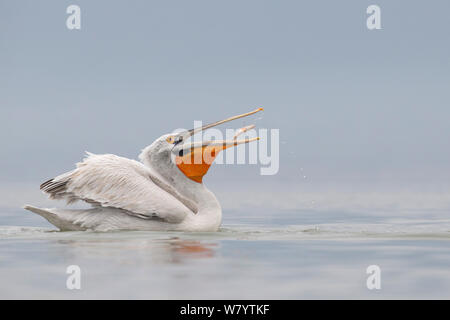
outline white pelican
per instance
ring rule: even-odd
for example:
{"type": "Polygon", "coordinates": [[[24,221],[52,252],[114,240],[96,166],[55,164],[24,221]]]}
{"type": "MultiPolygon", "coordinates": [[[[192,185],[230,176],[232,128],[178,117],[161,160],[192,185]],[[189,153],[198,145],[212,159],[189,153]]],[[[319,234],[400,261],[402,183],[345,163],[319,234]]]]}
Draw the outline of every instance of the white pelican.
{"type": "Polygon", "coordinates": [[[42,216],[62,231],[75,230],[89,230],[98,231],[123,230],[195,231],[217,231],[222,221],[221,207],[213,193],[206,188],[202,182],[202,178],[207,172],[214,159],[219,152],[229,147],[258,140],[259,138],[236,140],[237,136],[248,130],[250,126],[238,130],[233,140],[186,142],[196,133],[229,121],[251,115],[264,109],[260,108],[253,111],[190,130],[175,134],[166,134],[157,139],[150,145],[143,149],[139,157],[141,162],[109,154],[97,155],[89,153],[83,161],[77,164],[76,169],[58,176],[43,183],[39,188],[52,199],[66,199],[68,204],[81,199],[93,206],[88,209],[42,209],[27,205],[24,208],[42,216]]]}

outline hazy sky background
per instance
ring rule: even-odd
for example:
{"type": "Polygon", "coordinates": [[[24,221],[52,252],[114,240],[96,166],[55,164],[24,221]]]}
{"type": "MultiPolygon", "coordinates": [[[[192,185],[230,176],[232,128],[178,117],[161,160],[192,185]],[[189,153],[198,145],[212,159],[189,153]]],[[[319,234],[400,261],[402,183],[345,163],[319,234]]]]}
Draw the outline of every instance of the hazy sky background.
{"type": "MultiPolygon", "coordinates": [[[[213,121],[262,106],[266,110],[262,119],[256,122],[259,128],[280,128],[281,141],[280,172],[276,177],[260,177],[258,166],[215,166],[206,178],[214,185],[224,180],[246,185],[247,181],[312,181],[336,184],[351,182],[405,184],[446,184],[450,177],[450,1],[288,1],[236,0],[146,1],[24,1],[0,0],[0,131],[1,137],[0,178],[1,184],[22,183],[37,183],[71,169],[86,150],[96,153],[112,153],[136,159],[141,149],[163,134],[180,127],[191,128],[194,120],[213,121]],[[72,32],[66,28],[66,9],[71,3],[81,6],[82,30],[72,32]],[[366,27],[366,7],[377,3],[381,8],[382,30],[369,31],[366,27]]],[[[237,127],[244,122],[238,121],[230,126],[237,127]]]]}
{"type": "MultiPolygon", "coordinates": [[[[0,298],[27,298],[197,298],[345,298],[349,296],[360,298],[449,298],[450,162],[450,0],[128,0],[0,0],[0,241],[0,298]],[[73,169],[86,150],[95,153],[111,153],[136,159],[141,150],[160,136],[178,128],[191,128],[195,120],[214,121],[258,108],[266,108],[256,127],[280,129],[280,172],[274,176],[261,176],[257,165],[214,165],[204,180],[217,197],[223,209],[224,227],[216,236],[211,234],[115,233],[104,235],[45,232],[31,227],[51,227],[45,219],[22,208],[25,203],[41,207],[64,207],[62,202],[51,201],[38,190],[41,182],[73,169]],[[366,266],[375,263],[383,268],[382,294],[366,291],[366,266]],[[83,267],[82,295],[66,290],[66,268],[70,263],[83,267]],[[81,7],[81,30],[66,29],[66,8],[73,3],[81,7]],[[368,31],[366,8],[374,3],[381,7],[381,30],[368,31]]],[[[223,126],[236,128],[254,122],[250,119],[223,126]]]]}

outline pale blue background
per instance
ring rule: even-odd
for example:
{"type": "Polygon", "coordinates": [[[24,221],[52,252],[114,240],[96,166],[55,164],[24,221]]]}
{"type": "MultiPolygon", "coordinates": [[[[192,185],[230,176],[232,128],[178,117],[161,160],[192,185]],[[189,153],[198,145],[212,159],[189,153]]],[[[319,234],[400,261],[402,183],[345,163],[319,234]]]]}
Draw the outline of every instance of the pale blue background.
{"type": "MultiPolygon", "coordinates": [[[[131,1],[93,0],[50,1],[0,0],[0,284],[0,298],[247,298],[287,299],[315,298],[450,298],[450,257],[448,244],[450,232],[450,79],[450,1],[372,0],[321,1],[247,0],[189,0],[131,1]],[[223,206],[224,224],[219,232],[206,234],[138,232],[91,233],[87,232],[49,232],[50,223],[20,207],[25,203],[53,208],[64,204],[46,200],[37,187],[43,181],[73,168],[86,150],[96,153],[112,153],[133,158],[157,137],[179,127],[190,128],[194,120],[213,121],[261,106],[266,110],[257,127],[280,129],[281,140],[280,171],[276,176],[260,176],[258,165],[214,166],[204,180],[223,206]],[[83,273],[82,291],[66,290],[66,266],[79,264],[83,273]],[[382,291],[366,290],[366,268],[373,263],[382,268],[382,291]],[[66,28],[66,8],[73,3],[81,6],[82,30],[73,32],[66,28]],[[366,28],[366,8],[373,3],[381,7],[382,30],[370,31],[366,28]]],[[[228,125],[234,128],[251,123],[251,119],[228,125]]]]}
{"type": "Polygon", "coordinates": [[[17,1],[1,0],[0,5],[0,130],[1,137],[0,182],[38,182],[72,168],[86,150],[97,153],[113,153],[135,158],[141,149],[162,134],[179,127],[190,128],[195,120],[211,121],[262,106],[266,109],[263,119],[257,122],[258,127],[279,128],[282,142],[280,174],[275,177],[259,177],[259,167],[237,168],[216,166],[208,181],[250,179],[254,180],[293,179],[301,166],[311,180],[339,183],[349,180],[363,180],[367,183],[384,182],[391,184],[426,183],[440,184],[448,182],[450,169],[450,68],[449,21],[450,5],[448,1],[198,1],[17,1]],[[66,7],[77,3],[82,9],[82,30],[70,31],[65,27],[66,7]],[[366,27],[366,7],[374,2],[381,7],[382,31],[369,31],[366,27]]]}

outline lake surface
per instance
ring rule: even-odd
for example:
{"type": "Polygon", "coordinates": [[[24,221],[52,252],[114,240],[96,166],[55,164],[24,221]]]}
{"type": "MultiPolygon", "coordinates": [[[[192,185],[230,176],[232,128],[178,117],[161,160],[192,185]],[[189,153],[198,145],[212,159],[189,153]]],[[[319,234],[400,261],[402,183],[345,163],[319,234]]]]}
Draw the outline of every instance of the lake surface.
{"type": "Polygon", "coordinates": [[[217,233],[145,232],[115,232],[105,233],[83,232],[57,232],[43,219],[23,210],[4,209],[0,215],[0,299],[19,298],[36,299],[40,298],[87,299],[101,298],[150,299],[258,299],[367,298],[371,299],[424,298],[450,298],[450,216],[447,211],[392,213],[379,214],[305,210],[263,211],[224,211],[223,228],[217,233]],[[381,269],[381,290],[369,290],[366,285],[367,275],[366,268],[370,265],[378,265],[381,269]],[[70,265],[78,265],[81,269],[81,290],[68,290],[66,268],[70,265]]]}

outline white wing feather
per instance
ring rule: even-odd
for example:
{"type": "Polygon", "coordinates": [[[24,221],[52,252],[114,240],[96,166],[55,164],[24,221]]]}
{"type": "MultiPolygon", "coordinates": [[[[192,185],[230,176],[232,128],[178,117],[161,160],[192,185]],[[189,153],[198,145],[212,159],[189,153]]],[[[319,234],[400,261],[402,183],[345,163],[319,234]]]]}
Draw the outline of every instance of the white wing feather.
{"type": "Polygon", "coordinates": [[[50,198],[65,199],[69,202],[80,200],[106,207],[111,207],[123,209],[134,215],[143,218],[159,217],[169,222],[177,223],[183,221],[187,214],[193,214],[186,206],[172,195],[159,187],[152,179],[152,174],[147,167],[136,161],[110,154],[99,155],[89,154],[82,162],[78,163],[76,169],[41,184],[41,190],[49,194],[50,198]]]}

